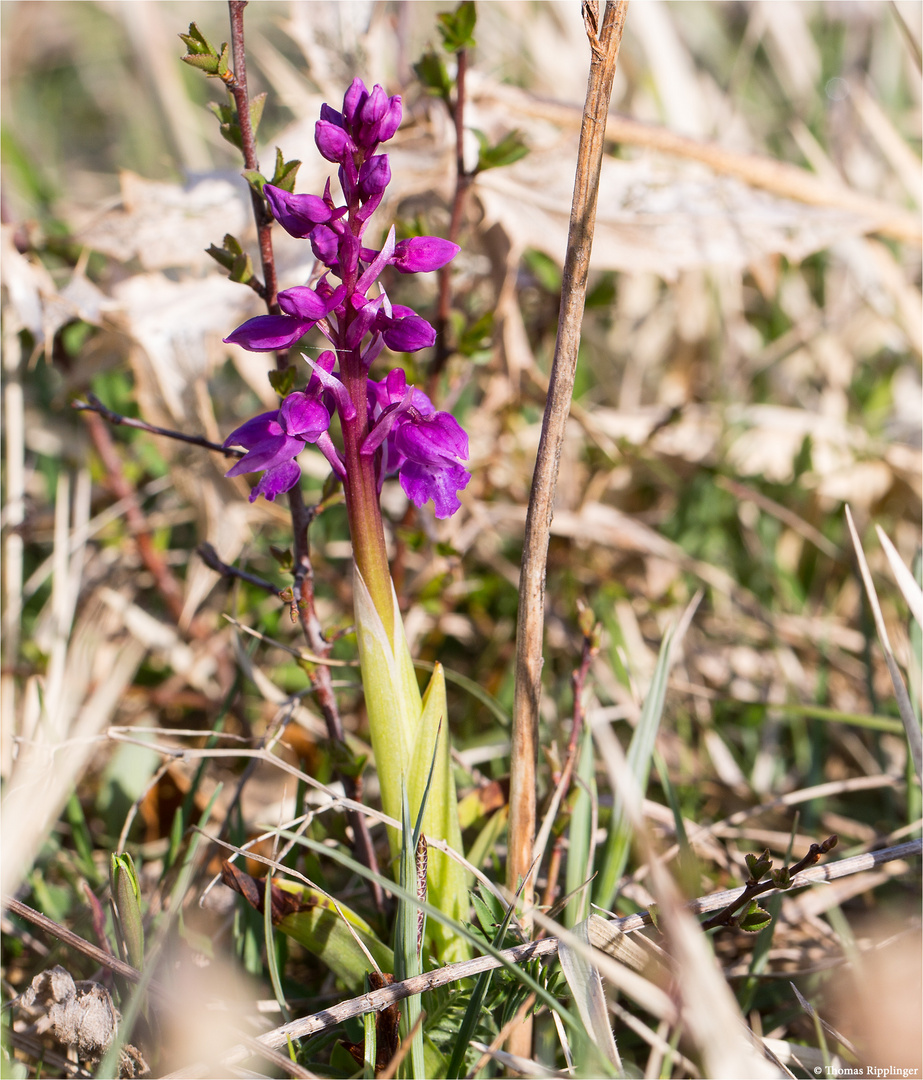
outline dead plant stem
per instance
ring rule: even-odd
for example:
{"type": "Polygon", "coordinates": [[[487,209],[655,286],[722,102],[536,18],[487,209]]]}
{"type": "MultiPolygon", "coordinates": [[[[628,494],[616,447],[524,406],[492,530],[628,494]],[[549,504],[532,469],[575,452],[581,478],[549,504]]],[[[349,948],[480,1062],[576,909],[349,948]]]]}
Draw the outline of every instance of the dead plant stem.
{"type": "MultiPolygon", "coordinates": [[[[578,153],[567,247],[564,265],[557,337],[525,528],[519,598],[511,763],[510,814],[508,832],[507,886],[515,894],[521,879],[525,882],[521,909],[527,914],[534,904],[534,883],[528,879],[536,834],[536,774],[543,646],[545,575],[555,492],[565,429],[572,398],[595,219],[605,131],[614,74],[628,5],[627,0],[607,0],[602,26],[599,22],[598,3],[583,3],[584,21],[592,54],[578,153]]],[[[513,1055],[531,1058],[532,1028],[531,1016],[513,1031],[506,1049],[513,1055]]],[[[528,935],[531,921],[525,913],[522,926],[528,935]]]]}
{"type": "MultiPolygon", "coordinates": [[[[573,389],[594,225],[606,119],[628,0],[607,3],[602,25],[597,32],[593,5],[583,5],[592,57],[579,149],[562,288],[558,333],[525,529],[520,588],[511,764],[509,851],[507,867],[507,886],[514,893],[532,863],[536,820],[536,769],[544,619],[544,589],[549,537],[561,450],[573,389]]],[[[523,910],[532,908],[534,887],[528,882],[523,894],[523,910]]]]}
{"type": "MultiPolygon", "coordinates": [[[[237,113],[246,170],[259,170],[255,138],[250,115],[250,104],[247,77],[243,11],[249,0],[229,0],[229,8],[234,76],[226,85],[234,100],[237,113]]],[[[270,313],[278,313],[277,301],[278,283],[271,236],[272,219],[261,195],[250,186],[251,203],[257,228],[263,276],[263,290],[261,294],[270,313]]]]}

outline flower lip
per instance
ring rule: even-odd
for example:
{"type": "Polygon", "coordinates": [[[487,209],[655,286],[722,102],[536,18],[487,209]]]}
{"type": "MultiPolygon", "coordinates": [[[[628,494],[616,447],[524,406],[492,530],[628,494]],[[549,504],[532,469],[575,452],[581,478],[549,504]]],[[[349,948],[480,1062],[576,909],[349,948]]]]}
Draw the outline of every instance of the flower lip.
{"type": "Polygon", "coordinates": [[[301,338],[315,323],[282,315],[266,315],[253,318],[244,323],[224,339],[224,343],[237,344],[250,351],[262,352],[288,348],[301,338]]]}

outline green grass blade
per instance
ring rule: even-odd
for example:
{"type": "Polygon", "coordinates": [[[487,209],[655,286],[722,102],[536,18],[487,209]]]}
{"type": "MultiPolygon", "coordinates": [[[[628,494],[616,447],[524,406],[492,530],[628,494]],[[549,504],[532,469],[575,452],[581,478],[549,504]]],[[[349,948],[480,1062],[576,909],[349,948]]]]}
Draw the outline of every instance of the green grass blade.
{"type": "Polygon", "coordinates": [[[264,897],[264,931],[267,965],[269,970],[270,980],[277,1003],[286,1022],[290,1019],[291,1014],[287,1004],[282,986],[275,941],[272,917],[272,875],[271,870],[265,876],[264,897]]]}
{"type": "MultiPolygon", "coordinates": [[[[464,1063],[467,1050],[476,1029],[483,1003],[491,982],[493,971],[487,971],[479,975],[462,1021],[446,1072],[446,1080],[456,1080],[464,1075],[464,1063]]],[[[507,908],[503,921],[494,937],[492,944],[496,949],[501,947],[523,886],[521,886],[514,903],[507,908]]]]}
{"type": "Polygon", "coordinates": [[[595,766],[592,734],[588,728],[584,733],[577,770],[578,788],[574,802],[569,830],[569,845],[565,879],[566,893],[571,896],[564,910],[563,923],[569,929],[586,918],[589,912],[589,889],[581,889],[592,872],[593,818],[593,803],[595,799],[595,766]]]}
{"type": "MultiPolygon", "coordinates": [[[[512,723],[510,715],[497,700],[494,696],[477,683],[465,676],[448,668],[443,668],[446,681],[454,684],[465,691],[488,709],[503,727],[508,731],[511,727],[512,723]]],[[[413,663],[415,668],[432,673],[435,667],[434,662],[415,659],[413,663]]]]}
{"type": "MultiPolygon", "coordinates": [[[[642,793],[646,790],[656,737],[661,721],[666,691],[674,632],[672,628],[664,637],[648,692],[637,727],[632,737],[627,754],[627,764],[642,793]]],[[[631,837],[631,825],[617,791],[599,878],[595,892],[596,904],[610,910],[614,900],[617,883],[623,872],[628,859],[631,837]]]]}

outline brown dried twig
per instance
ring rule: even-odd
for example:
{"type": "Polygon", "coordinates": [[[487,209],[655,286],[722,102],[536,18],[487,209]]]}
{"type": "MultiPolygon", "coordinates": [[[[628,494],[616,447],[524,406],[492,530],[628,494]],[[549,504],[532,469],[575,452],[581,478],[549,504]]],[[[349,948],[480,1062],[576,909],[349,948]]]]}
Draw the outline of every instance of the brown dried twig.
{"type": "Polygon", "coordinates": [[[785,867],[778,871],[774,871],[768,881],[759,881],[765,874],[770,873],[771,865],[768,855],[768,850],[760,857],[753,860],[754,872],[745,884],[743,892],[716,914],[702,923],[703,931],[721,926],[732,927],[736,925],[736,913],[745,909],[756,896],[777,889],[786,889],[798,873],[817,863],[821,856],[832,850],[838,844],[838,837],[834,834],[820,844],[811,844],[808,853],[797,863],[790,867],[785,867]]]}
{"type": "MultiPolygon", "coordinates": [[[[250,116],[250,104],[247,77],[243,11],[249,0],[229,0],[232,52],[234,68],[223,80],[235,102],[246,170],[259,171],[259,165],[256,149],[256,143],[250,116]]],[[[251,185],[250,190],[251,202],[257,229],[263,275],[262,289],[257,289],[271,314],[278,313],[277,295],[278,291],[278,282],[271,236],[272,218],[261,195],[251,185]]]]}
{"type": "Polygon", "coordinates": [[[179,431],[150,424],[143,420],[124,416],[106,407],[95,394],[88,393],[86,401],[75,400],[70,406],[77,411],[97,413],[113,426],[126,426],[160,436],[187,443],[220,453],[227,457],[242,457],[245,451],[215,443],[201,436],[189,435],[179,431]]]}
{"type": "MultiPolygon", "coordinates": [[[[519,599],[516,672],[511,759],[511,785],[507,885],[515,893],[520,878],[525,878],[532,860],[536,818],[535,786],[544,619],[544,584],[554,497],[565,426],[572,396],[596,210],[596,203],[610,95],[627,8],[627,0],[607,3],[601,28],[589,17],[595,5],[584,5],[588,32],[593,50],[581,135],[563,279],[558,334],[526,522],[519,599]]],[[[524,911],[533,907],[533,887],[528,884],[522,898],[524,911]]]]}

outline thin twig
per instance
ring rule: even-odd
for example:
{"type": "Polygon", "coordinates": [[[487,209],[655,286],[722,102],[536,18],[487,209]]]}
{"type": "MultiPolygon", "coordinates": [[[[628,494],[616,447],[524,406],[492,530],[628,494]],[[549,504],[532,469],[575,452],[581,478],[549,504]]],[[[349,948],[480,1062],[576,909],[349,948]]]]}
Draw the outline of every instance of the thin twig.
{"type": "MultiPolygon", "coordinates": [[[[520,878],[524,878],[532,859],[536,820],[535,787],[544,618],[544,584],[554,496],[565,427],[573,389],[595,216],[604,135],[611,91],[628,0],[607,3],[599,38],[588,23],[588,32],[593,50],[580,144],[563,279],[558,334],[525,529],[518,617],[516,678],[511,758],[511,783],[507,885],[514,892],[520,878]]],[[[523,897],[523,908],[530,909],[533,902],[533,887],[529,884],[523,897]]]]}
{"type": "MultiPolygon", "coordinates": [[[[758,878],[751,877],[746,883],[742,893],[711,918],[702,922],[702,929],[707,930],[722,926],[729,927],[735,925],[734,916],[757,896],[776,889],[776,882],[771,879],[762,883],[758,878]]],[[[834,848],[838,842],[838,836],[832,835],[820,844],[811,844],[808,853],[792,867],[783,869],[782,874],[786,876],[786,880],[793,878],[800,872],[817,863],[821,855],[825,854],[834,848]]]]}
{"type": "Polygon", "coordinates": [[[126,502],[126,518],[131,528],[138,552],[144,564],[153,576],[157,587],[172,616],[177,622],[181,621],[184,605],[182,587],[154,544],[152,535],[140,506],[137,493],[125,476],[109,430],[101,417],[93,409],[85,412],[90,437],[106,471],[109,486],[116,498],[126,502]]]}
{"type": "MultiPolygon", "coordinates": [[[[246,170],[259,171],[259,166],[255,138],[251,122],[247,75],[243,12],[249,0],[229,0],[229,8],[234,69],[233,76],[225,80],[228,89],[234,100],[237,113],[246,170]]],[[[278,312],[277,298],[278,284],[271,234],[272,219],[261,195],[250,185],[250,197],[257,229],[263,275],[262,291],[258,290],[271,314],[278,312]]]]}
{"type": "Polygon", "coordinates": [[[269,593],[279,597],[280,591],[274,583],[255,575],[223,562],[211,544],[203,541],[196,549],[197,553],[206,565],[224,577],[244,581],[269,593]]]}
{"type": "Polygon", "coordinates": [[[124,416],[108,408],[93,393],[88,393],[86,401],[75,400],[70,406],[77,411],[90,411],[96,413],[115,426],[126,426],[160,436],[187,443],[220,453],[227,457],[243,457],[246,451],[235,448],[230,448],[213,442],[201,436],[188,435],[179,431],[150,424],[143,420],[124,416]]]}

